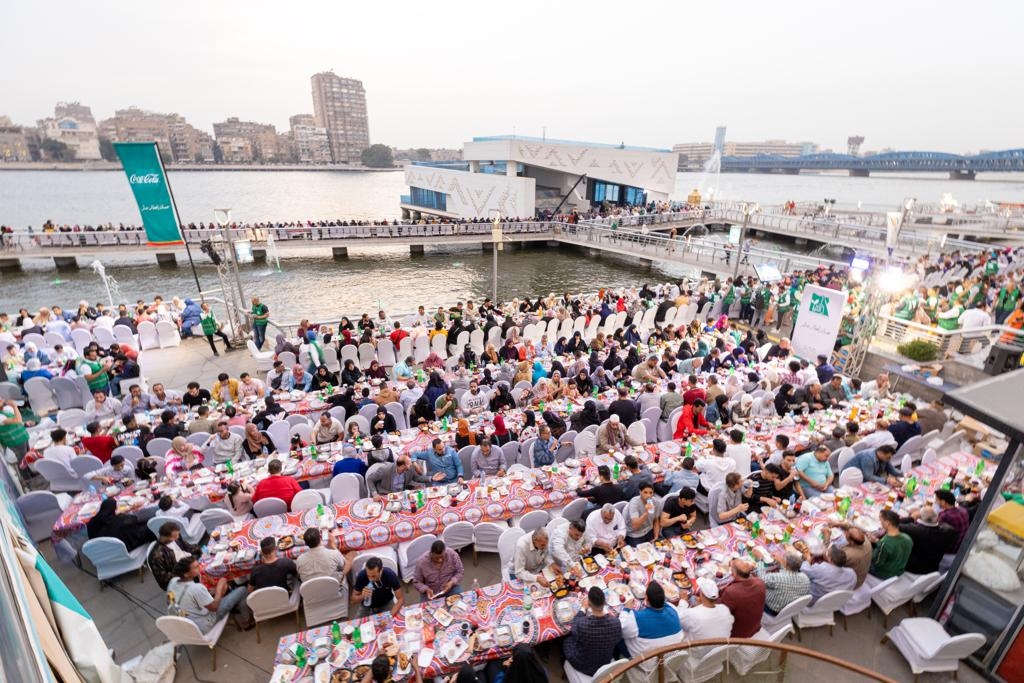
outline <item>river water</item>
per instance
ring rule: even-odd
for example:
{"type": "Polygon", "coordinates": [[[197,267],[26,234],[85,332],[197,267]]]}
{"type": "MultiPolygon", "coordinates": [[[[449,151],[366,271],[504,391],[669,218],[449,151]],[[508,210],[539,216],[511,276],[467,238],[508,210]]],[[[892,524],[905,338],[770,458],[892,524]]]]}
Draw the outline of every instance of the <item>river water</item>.
{"type": "MultiPolygon", "coordinates": [[[[474,249],[430,250],[424,257],[411,257],[406,249],[350,248],[350,259],[337,261],[327,256],[283,259],[281,272],[262,263],[241,267],[246,294],[260,294],[272,309],[274,319],[327,318],[373,310],[378,304],[394,312],[410,312],[419,304],[430,305],[491,295],[491,256],[474,249]]],[[[214,208],[231,207],[233,219],[243,221],[348,218],[366,219],[399,217],[398,196],[406,191],[402,172],[170,172],[170,178],[183,222],[211,221],[214,208]]],[[[988,200],[1023,201],[1024,181],[1013,176],[957,182],[938,175],[859,178],[826,174],[793,176],[746,174],[721,174],[716,197],[776,204],[834,198],[841,204],[863,203],[865,208],[894,209],[908,196],[933,205],[947,192],[964,204],[975,205],[988,200]]],[[[58,223],[140,223],[127,182],[120,171],[0,171],[0,225],[37,228],[48,219],[58,223]]],[[[499,297],[503,299],[562,290],[582,291],[636,284],[685,274],[685,269],[657,262],[652,272],[617,258],[595,258],[554,248],[503,252],[500,257],[499,297]]],[[[50,260],[28,262],[23,272],[0,275],[0,312],[58,304],[68,307],[82,299],[108,302],[102,281],[81,259],[82,271],[56,273],[50,260]]],[[[119,287],[115,300],[130,301],[196,293],[195,283],[187,266],[159,269],[149,257],[122,260],[99,257],[119,287]]],[[[705,188],[714,181],[701,173],[679,173],[674,198],[684,199],[695,186],[705,188]]],[[[204,290],[215,286],[215,269],[201,265],[197,267],[204,290]]]]}

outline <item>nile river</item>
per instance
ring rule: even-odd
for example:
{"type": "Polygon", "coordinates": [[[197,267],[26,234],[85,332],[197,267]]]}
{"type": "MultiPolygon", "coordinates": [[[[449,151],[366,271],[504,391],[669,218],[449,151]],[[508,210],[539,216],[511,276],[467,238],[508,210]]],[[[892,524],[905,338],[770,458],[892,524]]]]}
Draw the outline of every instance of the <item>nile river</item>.
{"type": "MultiPolygon", "coordinates": [[[[333,318],[373,310],[379,304],[394,312],[410,312],[419,303],[430,305],[491,294],[491,256],[477,250],[431,251],[422,257],[411,257],[405,249],[350,249],[350,259],[335,261],[329,256],[283,259],[281,272],[265,264],[242,266],[246,294],[261,294],[278,320],[333,318]]],[[[170,178],[183,222],[211,221],[214,208],[232,207],[234,220],[244,221],[346,218],[370,219],[399,217],[398,198],[405,191],[402,172],[170,172],[170,178]]],[[[909,196],[933,205],[946,193],[971,206],[989,200],[1022,201],[1024,181],[1005,176],[995,180],[953,181],[941,176],[851,178],[839,175],[775,175],[721,174],[716,197],[776,204],[835,198],[841,205],[861,202],[872,209],[894,208],[909,196]]],[[[0,171],[0,223],[22,229],[29,225],[37,228],[48,219],[58,223],[140,223],[139,216],[123,173],[119,171],[0,171]]],[[[684,274],[685,270],[658,262],[652,272],[618,259],[588,257],[556,248],[503,252],[500,258],[499,296],[503,299],[569,289],[577,291],[637,284],[684,274]]],[[[0,311],[12,312],[23,305],[31,309],[54,304],[69,306],[82,299],[107,302],[106,289],[81,258],[82,271],[56,273],[50,260],[33,262],[20,273],[5,273],[0,279],[0,311]]],[[[119,286],[119,300],[150,299],[154,296],[195,295],[196,286],[188,267],[158,269],[150,256],[142,261],[100,258],[119,286]]],[[[684,199],[693,188],[714,182],[701,173],[679,174],[674,198],[684,199]]],[[[216,286],[213,267],[200,265],[199,276],[204,289],[216,286]]]]}

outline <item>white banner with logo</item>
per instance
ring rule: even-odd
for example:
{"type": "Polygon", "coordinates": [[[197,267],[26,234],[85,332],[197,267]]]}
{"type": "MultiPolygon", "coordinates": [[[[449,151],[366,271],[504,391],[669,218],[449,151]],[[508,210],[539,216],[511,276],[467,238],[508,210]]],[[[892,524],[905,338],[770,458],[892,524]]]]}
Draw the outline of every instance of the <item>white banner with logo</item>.
{"type": "Polygon", "coordinates": [[[843,317],[843,310],[847,295],[846,291],[829,289],[807,284],[803,291],[791,341],[795,354],[812,362],[821,354],[831,357],[843,317]]]}
{"type": "Polygon", "coordinates": [[[902,226],[903,216],[903,212],[886,212],[886,219],[887,233],[886,242],[886,246],[890,248],[896,248],[898,240],[898,234],[902,226]]]}

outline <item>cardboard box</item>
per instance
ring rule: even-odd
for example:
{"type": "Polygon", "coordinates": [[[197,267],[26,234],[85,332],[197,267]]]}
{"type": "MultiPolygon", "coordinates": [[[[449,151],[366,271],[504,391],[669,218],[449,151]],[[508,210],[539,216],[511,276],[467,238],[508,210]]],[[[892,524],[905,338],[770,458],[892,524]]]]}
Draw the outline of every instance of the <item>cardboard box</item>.
{"type": "Polygon", "coordinates": [[[986,426],[972,417],[966,416],[957,424],[956,431],[964,431],[964,435],[967,440],[972,443],[980,442],[984,440],[988,437],[990,432],[986,426]]]}
{"type": "Polygon", "coordinates": [[[992,460],[998,459],[1006,450],[1007,444],[1001,442],[997,443],[989,440],[984,440],[975,444],[973,450],[973,454],[977,456],[992,460]]]}

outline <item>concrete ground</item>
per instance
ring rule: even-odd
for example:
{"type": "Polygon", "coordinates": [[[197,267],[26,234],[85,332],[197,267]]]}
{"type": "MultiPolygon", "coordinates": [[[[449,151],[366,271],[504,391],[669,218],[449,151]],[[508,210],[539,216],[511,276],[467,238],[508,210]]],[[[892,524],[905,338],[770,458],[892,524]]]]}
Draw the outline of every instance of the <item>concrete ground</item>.
{"type": "Polygon", "coordinates": [[[202,387],[209,389],[215,382],[218,374],[225,372],[236,379],[241,372],[248,372],[256,377],[256,364],[245,346],[237,347],[233,351],[225,352],[222,341],[218,339],[216,343],[220,356],[214,356],[204,337],[183,339],[180,346],[164,349],[147,350],[140,353],[140,366],[149,386],[162,382],[168,389],[183,390],[189,381],[198,381],[202,387]]]}
{"type": "MultiPolygon", "coordinates": [[[[122,663],[166,641],[155,626],[155,619],[165,613],[165,595],[148,572],[141,584],[137,574],[124,575],[101,591],[88,563],[82,568],[58,562],[48,542],[44,542],[40,550],[92,616],[108,646],[114,649],[116,662],[122,663]]],[[[179,683],[197,681],[244,683],[266,683],[271,675],[277,642],[280,637],[303,629],[292,616],[284,616],[261,625],[261,643],[257,644],[255,631],[242,632],[229,622],[217,650],[217,669],[211,672],[211,656],[208,650],[196,647],[183,648],[179,651],[175,681],[179,683]]],[[[913,681],[913,674],[894,646],[878,644],[885,632],[881,613],[873,609],[872,614],[862,613],[850,618],[848,632],[838,625],[832,637],[826,627],[806,630],[799,642],[794,635],[788,642],[859,664],[899,681],[913,681]]],[[[859,681],[861,677],[804,657],[790,655],[784,676],[748,674],[743,680],[807,681],[816,676],[829,676],[832,681],[859,681]]],[[[462,586],[471,586],[474,578],[484,585],[499,583],[500,577],[497,554],[479,554],[479,566],[473,566],[472,549],[462,551],[466,574],[462,586]]],[[[984,680],[966,665],[960,665],[959,680],[965,683],[979,683],[984,680]]],[[[561,681],[560,660],[555,652],[547,665],[552,682],[561,681]]],[[[920,676],[921,683],[935,683],[951,680],[949,675],[929,674],[920,676]]],[[[778,671],[776,656],[756,667],[755,671],[778,671]]],[[[908,613],[902,608],[890,616],[890,628],[908,613]]],[[[418,601],[416,591],[407,585],[405,595],[408,602],[418,601]]],[[[736,673],[726,675],[725,680],[740,680],[736,673]]],[[[927,614],[927,603],[920,612],[927,614]]]]}

